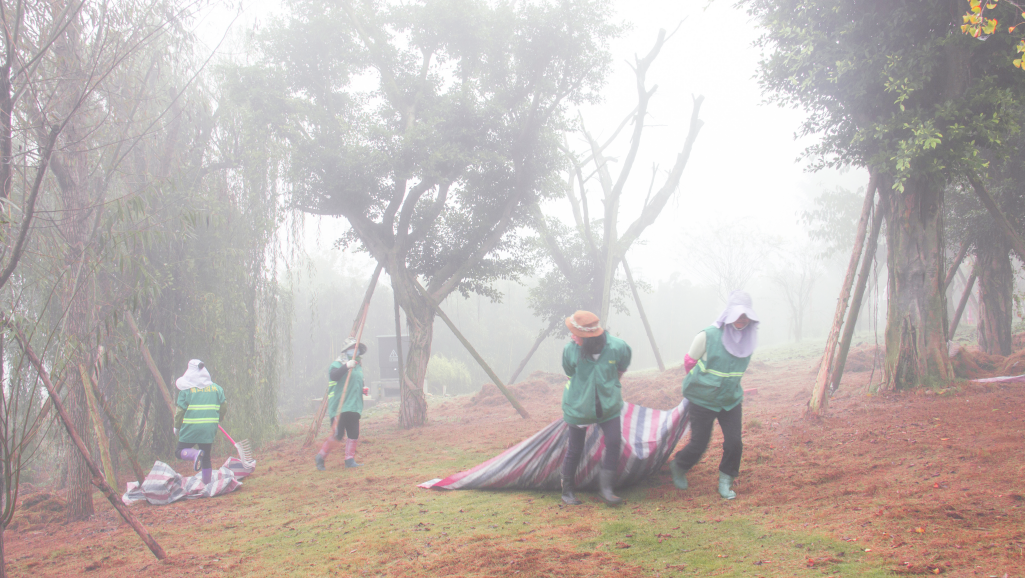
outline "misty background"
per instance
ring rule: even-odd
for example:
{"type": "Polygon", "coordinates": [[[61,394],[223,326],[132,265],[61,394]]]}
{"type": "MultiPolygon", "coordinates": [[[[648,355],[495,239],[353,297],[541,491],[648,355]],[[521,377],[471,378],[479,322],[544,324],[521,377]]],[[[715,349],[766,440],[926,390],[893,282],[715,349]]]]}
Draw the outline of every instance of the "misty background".
{"type": "MultiPolygon", "coordinates": [[[[738,266],[750,274],[742,288],[751,294],[760,317],[759,338],[762,349],[792,342],[821,342],[829,330],[840,284],[850,256],[846,250],[826,255],[822,242],[810,237],[806,214],[821,207],[815,201],[827,193],[846,200],[850,219],[837,225],[852,239],[869,173],[859,170],[809,172],[802,153],[815,137],[797,138],[803,112],[765,103],[754,74],[762,54],[755,44],[759,33],[749,16],[730,2],[616,2],[617,15],[629,28],[612,43],[613,66],[599,103],[578,109],[587,129],[602,142],[636,106],[635,78],[629,63],[651,49],[661,27],[673,33],[647,75],[648,86],[658,85],[649,108],[648,128],[620,212],[623,224],[634,219],[647,192],[653,164],[663,174],[672,164],[688,128],[693,96],[703,95],[702,126],[676,194],[627,255],[635,279],[642,285],[641,299],[666,366],[680,365],[694,335],[715,320],[724,304],[717,276],[705,263],[725,246],[741,255],[738,266]],[[795,283],[800,275],[811,288],[803,303],[801,335],[795,333],[794,316],[780,281],[795,283]]],[[[287,420],[312,411],[326,384],[326,369],[351,328],[376,262],[365,254],[338,249],[335,244],[349,226],[345,218],[305,216],[299,244],[303,255],[287,278],[294,296],[291,360],[281,382],[280,405],[287,420]]],[[[528,290],[538,282],[536,276],[496,284],[503,297],[499,303],[479,295],[448,297],[441,306],[502,379],[507,381],[546,324],[528,308],[528,290]]],[[[626,311],[613,309],[606,326],[633,348],[632,371],[656,368],[655,358],[632,299],[626,299],[626,311]]],[[[383,274],[367,319],[365,335],[371,337],[365,367],[368,382],[378,379],[376,336],[395,335],[389,279],[383,274]]],[[[432,355],[460,361],[469,372],[472,391],[490,381],[444,323],[435,322],[432,355]]],[[[549,336],[530,359],[519,379],[535,371],[561,372],[561,351],[567,338],[549,336]]],[[[232,27],[255,26],[275,17],[277,8],[272,2],[250,4],[232,27]]],[[[567,202],[561,199],[545,204],[544,213],[573,224],[567,202]]],[[[621,135],[608,156],[623,155],[629,140],[621,135]]],[[[587,143],[578,135],[570,136],[570,146],[582,151],[587,143]]],[[[859,332],[871,327],[869,314],[858,317],[859,332]]],[[[879,284],[885,300],[885,267],[880,268],[879,284]]],[[[538,263],[538,276],[552,265],[538,263]]]]}

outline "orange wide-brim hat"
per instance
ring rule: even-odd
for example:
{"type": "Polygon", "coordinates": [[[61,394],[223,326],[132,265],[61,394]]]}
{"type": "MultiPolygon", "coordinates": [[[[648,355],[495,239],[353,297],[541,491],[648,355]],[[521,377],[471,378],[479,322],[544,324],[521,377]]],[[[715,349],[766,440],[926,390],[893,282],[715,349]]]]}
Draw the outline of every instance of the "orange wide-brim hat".
{"type": "Polygon", "coordinates": [[[600,326],[598,316],[591,312],[581,310],[576,312],[571,316],[566,318],[565,323],[570,332],[582,338],[600,336],[605,330],[600,326]]]}

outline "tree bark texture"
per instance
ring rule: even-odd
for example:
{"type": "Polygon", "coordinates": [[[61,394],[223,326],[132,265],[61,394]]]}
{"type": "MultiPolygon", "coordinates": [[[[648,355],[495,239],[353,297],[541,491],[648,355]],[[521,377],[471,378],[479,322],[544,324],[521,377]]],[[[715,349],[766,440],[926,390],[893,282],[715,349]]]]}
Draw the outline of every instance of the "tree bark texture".
{"type": "Polygon", "coordinates": [[[873,202],[878,185],[876,176],[872,174],[859,220],[855,241],[852,253],[838,300],[833,322],[827,341],[820,368],[813,389],[808,409],[809,413],[813,415],[818,415],[826,409],[828,403],[827,390],[832,373],[834,357],[857,268],[863,249],[873,202]]]}
{"type": "MultiPolygon", "coordinates": [[[[405,308],[408,332],[410,337],[410,350],[407,356],[400,385],[401,396],[400,401],[399,426],[405,428],[422,427],[426,422],[426,399],[424,393],[424,384],[428,365],[430,358],[433,335],[434,310],[420,294],[407,296],[405,308]]],[[[417,292],[412,287],[408,287],[413,292],[417,292]]]]}
{"type": "Polygon", "coordinates": [[[946,308],[944,287],[946,274],[943,237],[943,188],[941,184],[914,178],[906,184],[904,192],[888,191],[885,196],[888,202],[888,281],[887,322],[885,337],[884,388],[901,390],[950,380],[954,377],[946,346],[946,308]]]}
{"type": "Polygon", "coordinates": [[[1008,356],[1013,352],[1012,332],[1013,284],[1013,271],[1007,244],[1000,239],[992,243],[986,243],[976,249],[979,295],[979,315],[977,325],[979,346],[988,354],[1008,356]]]}

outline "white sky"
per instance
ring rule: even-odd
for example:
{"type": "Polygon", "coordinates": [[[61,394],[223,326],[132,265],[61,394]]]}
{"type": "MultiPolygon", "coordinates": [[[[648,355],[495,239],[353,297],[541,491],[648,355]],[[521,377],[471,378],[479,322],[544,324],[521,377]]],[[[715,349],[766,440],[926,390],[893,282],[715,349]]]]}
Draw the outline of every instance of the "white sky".
{"type": "MultiPolygon", "coordinates": [[[[735,223],[740,235],[752,228],[801,244],[808,238],[797,218],[815,196],[838,185],[854,190],[867,184],[867,174],[860,171],[807,173],[798,157],[811,140],[794,140],[804,113],[780,108],[774,104],[765,104],[755,77],[760,54],[752,45],[759,33],[748,15],[727,0],[619,0],[617,9],[620,18],[632,26],[612,47],[615,61],[602,104],[581,110],[588,127],[597,137],[610,134],[636,103],[635,80],[627,61],[650,50],[661,26],[670,31],[683,19],[683,25],[664,47],[648,74],[648,86],[659,85],[649,107],[649,126],[624,197],[620,220],[621,232],[634,219],[647,192],[653,161],[663,172],[671,168],[687,134],[693,94],[705,95],[701,116],[704,122],[676,195],[642,237],[645,246],[635,246],[628,256],[635,275],[654,283],[678,272],[697,281],[686,269],[685,242],[727,223],[735,223]]],[[[343,218],[308,218],[308,251],[326,250],[348,225],[343,218]]],[[[238,33],[279,9],[274,0],[250,0],[233,27],[238,33]]],[[[201,34],[211,46],[218,42],[235,11],[229,16],[207,16],[201,34]]],[[[565,201],[544,208],[548,212],[570,219],[565,201]]],[[[592,217],[600,211],[599,191],[591,188],[592,217]]],[[[629,129],[622,132],[619,142],[626,146],[629,129]]],[[[619,166],[612,166],[614,179],[619,166]]]]}

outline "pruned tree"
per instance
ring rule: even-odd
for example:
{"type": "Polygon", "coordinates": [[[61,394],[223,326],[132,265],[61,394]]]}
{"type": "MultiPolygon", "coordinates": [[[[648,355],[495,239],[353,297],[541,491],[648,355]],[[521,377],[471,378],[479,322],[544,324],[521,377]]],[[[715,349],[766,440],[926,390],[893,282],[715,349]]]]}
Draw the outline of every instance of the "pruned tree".
{"type": "Polygon", "coordinates": [[[635,74],[637,105],[604,142],[599,142],[580,117],[577,128],[584,143],[584,151],[574,151],[567,139],[562,147],[568,163],[564,178],[563,194],[572,211],[574,227],[566,227],[553,218],[544,216],[540,206],[535,207],[533,226],[553,267],[544,274],[531,296],[533,312],[546,321],[550,333],[564,332],[560,321],[576,310],[585,309],[597,312],[602,320],[607,320],[610,308],[627,311],[625,300],[631,285],[616,275],[627,253],[649,226],[653,224],[669,200],[676,193],[690,154],[703,123],[699,118],[703,96],[694,97],[688,129],[671,170],[661,173],[655,164],[645,189],[633,184],[632,175],[645,135],[649,104],[659,86],[647,87],[648,74],[664,46],[673,34],[661,29],[653,46],[644,57],[635,56],[631,67],[635,74]],[[646,194],[639,215],[621,231],[620,208],[626,192],[638,196],[644,190],[646,194]],[[631,127],[627,150],[614,178],[609,150],[627,126],[631,127]],[[600,211],[592,211],[589,190],[596,188],[603,207],[600,211]]]}
{"type": "Polygon", "coordinates": [[[260,54],[255,64],[234,69],[231,96],[254,110],[252,130],[285,147],[281,159],[293,206],[308,213],[346,217],[352,229],[339,243],[365,250],[384,266],[409,325],[410,350],[406,359],[400,422],[406,428],[425,423],[424,378],[430,354],[435,312],[415,285],[422,276],[429,299],[437,303],[455,291],[501,298],[490,284],[498,278],[515,278],[533,269],[515,232],[529,221],[528,211],[536,201],[556,194],[555,180],[559,167],[557,137],[568,125],[566,107],[595,100],[609,63],[607,41],[619,31],[610,21],[607,0],[495,4],[474,0],[393,4],[345,1],[337,5],[316,0],[290,1],[287,16],[256,39],[260,54]]]}

